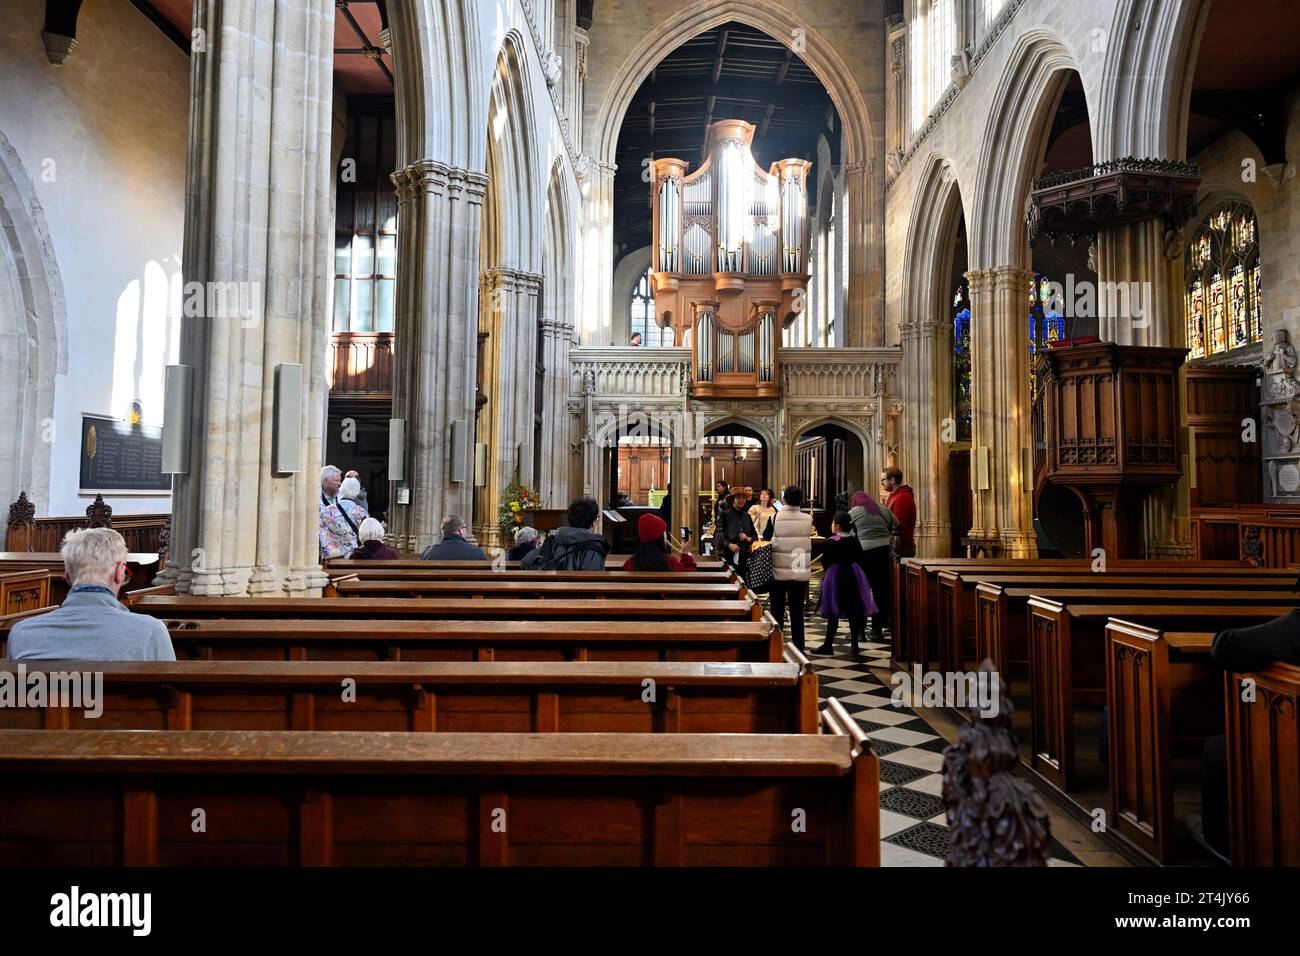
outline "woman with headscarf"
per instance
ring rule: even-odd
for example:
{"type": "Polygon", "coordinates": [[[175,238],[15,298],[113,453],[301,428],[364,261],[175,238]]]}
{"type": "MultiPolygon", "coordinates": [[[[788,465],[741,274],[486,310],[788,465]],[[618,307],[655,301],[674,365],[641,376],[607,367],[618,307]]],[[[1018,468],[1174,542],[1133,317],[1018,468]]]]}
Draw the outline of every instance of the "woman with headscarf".
{"type": "Polygon", "coordinates": [[[878,631],[879,623],[889,619],[892,595],[890,538],[898,527],[898,521],[891,511],[862,489],[853,494],[849,514],[854,532],[862,549],[862,567],[879,611],[878,615],[872,615],[872,630],[878,631]]]}

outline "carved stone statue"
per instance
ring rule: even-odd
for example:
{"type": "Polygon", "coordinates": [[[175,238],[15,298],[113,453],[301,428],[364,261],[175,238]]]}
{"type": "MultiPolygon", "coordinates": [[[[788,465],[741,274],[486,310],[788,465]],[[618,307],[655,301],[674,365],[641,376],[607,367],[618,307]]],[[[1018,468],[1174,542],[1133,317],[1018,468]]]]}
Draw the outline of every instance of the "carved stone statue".
{"type": "Polygon", "coordinates": [[[562,57],[552,49],[542,57],[541,67],[547,86],[553,88],[558,84],[561,75],[562,57]]]}
{"type": "Polygon", "coordinates": [[[1295,347],[1290,344],[1288,331],[1280,328],[1275,330],[1272,335],[1272,346],[1265,360],[1265,369],[1270,372],[1280,372],[1290,374],[1297,366],[1297,353],[1295,347]]]}
{"type": "Polygon", "coordinates": [[[995,715],[985,717],[977,703],[968,708],[973,722],[960,730],[959,742],[946,750],[943,767],[943,793],[949,828],[948,866],[1046,866],[1050,856],[1050,822],[1041,797],[1029,783],[1016,774],[1020,749],[1011,728],[1013,708],[1007,686],[987,660],[980,666],[980,679],[994,681],[997,689],[995,715]]]}

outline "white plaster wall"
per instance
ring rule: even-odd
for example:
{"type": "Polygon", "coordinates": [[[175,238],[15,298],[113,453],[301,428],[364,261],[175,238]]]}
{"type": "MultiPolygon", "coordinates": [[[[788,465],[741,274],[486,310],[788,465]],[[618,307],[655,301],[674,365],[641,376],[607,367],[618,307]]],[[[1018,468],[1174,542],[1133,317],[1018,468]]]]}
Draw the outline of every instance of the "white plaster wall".
{"type": "MultiPolygon", "coordinates": [[[[39,0],[8,0],[0,25],[0,124],[35,185],[45,213],[66,296],[69,336],[68,374],[56,377],[50,488],[32,489],[40,514],[81,514],[91,500],[77,494],[81,412],[126,416],[131,400],[142,400],[146,424],[161,425],[163,369],[176,356],[185,179],[188,78],[188,58],[125,0],[98,0],[83,7],[79,20],[77,48],[61,68],[49,65],[40,36],[45,4],[39,0]]],[[[116,514],[169,512],[171,498],[128,496],[108,499],[116,514]]]]}

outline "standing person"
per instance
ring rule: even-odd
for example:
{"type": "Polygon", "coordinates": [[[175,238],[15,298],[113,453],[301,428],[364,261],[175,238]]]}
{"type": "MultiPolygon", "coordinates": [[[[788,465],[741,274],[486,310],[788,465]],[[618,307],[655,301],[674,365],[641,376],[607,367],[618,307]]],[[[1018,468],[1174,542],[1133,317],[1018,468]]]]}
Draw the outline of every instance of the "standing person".
{"type": "Polygon", "coordinates": [[[355,477],[346,477],[340,485],[336,500],[341,510],[347,517],[353,525],[359,528],[360,523],[369,516],[364,506],[360,503],[360,499],[363,494],[359,480],[355,477]]]}
{"type": "Polygon", "coordinates": [[[859,653],[859,641],[864,632],[866,616],[878,613],[871,589],[861,566],[862,551],[852,525],[852,519],[847,511],[839,510],[832,519],[832,534],[825,542],[821,556],[824,573],[821,589],[819,612],[827,621],[825,642],[816,652],[831,656],[839,619],[845,616],[849,621],[851,652],[855,658],[859,653]]]}
{"type": "Polygon", "coordinates": [[[867,492],[859,489],[851,498],[850,520],[862,551],[862,567],[878,608],[878,615],[873,615],[873,630],[877,616],[883,621],[888,619],[890,611],[891,579],[892,568],[890,544],[891,536],[899,526],[899,522],[889,508],[881,505],[867,492]]]}
{"type": "Polygon", "coordinates": [[[903,484],[903,474],[899,468],[891,466],[881,472],[881,485],[887,493],[886,506],[898,520],[899,525],[896,558],[913,557],[916,553],[915,541],[914,537],[917,519],[917,514],[913,490],[910,486],[903,484]]]}
{"type": "Polygon", "coordinates": [[[804,610],[811,573],[812,547],[812,518],[801,510],[804,498],[801,489],[790,485],[783,493],[785,507],[775,516],[771,546],[773,550],[773,580],[770,585],[771,609],[779,627],[784,628],[785,608],[789,603],[793,644],[802,652],[804,648],[804,610]]]}
{"type": "Polygon", "coordinates": [[[605,571],[605,559],[609,546],[603,537],[593,530],[599,515],[599,505],[593,498],[577,498],[570,504],[567,516],[568,526],[560,528],[548,537],[541,547],[530,554],[523,560],[521,567],[528,570],[564,570],[605,571]]]}
{"type": "Polygon", "coordinates": [[[719,513],[725,508],[729,508],[730,504],[731,492],[730,487],[726,481],[718,480],[715,485],[714,523],[716,528],[719,513]]]}
{"type": "Polygon", "coordinates": [[[71,587],[60,608],[13,624],[9,634],[7,657],[14,660],[176,661],[169,631],[162,620],[143,614],[132,613],[119,601],[118,592],[131,578],[126,544],[120,533],[107,527],[73,530],[65,536],[61,548],[65,576],[71,587]]]}
{"type": "Polygon", "coordinates": [[[359,473],[354,469],[346,472],[344,478],[347,479],[355,479],[358,484],[358,493],[354,499],[359,506],[369,515],[368,500],[368,493],[361,485],[359,478],[359,473]]]}
{"type": "Polygon", "coordinates": [[[359,546],[354,527],[350,527],[343,517],[338,504],[338,494],[342,479],[342,473],[336,466],[326,465],[321,470],[318,538],[319,542],[319,553],[321,560],[344,556],[359,546]]]}
{"type": "Polygon", "coordinates": [[[744,492],[737,491],[731,498],[730,507],[721,513],[720,522],[715,538],[719,545],[719,552],[724,561],[732,565],[743,577],[752,545],[757,538],[754,526],[746,510],[747,498],[744,492]]]}
{"type": "Polygon", "coordinates": [[[759,491],[757,503],[748,508],[748,514],[755,531],[755,539],[760,540],[771,540],[772,522],[777,512],[773,504],[774,493],[768,488],[764,488],[759,491]]]}

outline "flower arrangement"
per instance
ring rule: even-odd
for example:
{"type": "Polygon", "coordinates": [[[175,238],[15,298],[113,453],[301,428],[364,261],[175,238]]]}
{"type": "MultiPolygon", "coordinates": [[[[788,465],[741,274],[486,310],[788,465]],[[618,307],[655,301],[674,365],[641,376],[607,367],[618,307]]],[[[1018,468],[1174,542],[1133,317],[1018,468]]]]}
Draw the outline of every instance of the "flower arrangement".
{"type": "Polygon", "coordinates": [[[538,505],[535,491],[521,484],[516,473],[504,491],[498,518],[498,526],[501,534],[503,546],[512,546],[515,531],[524,524],[523,511],[531,509],[535,509],[538,505]]]}

